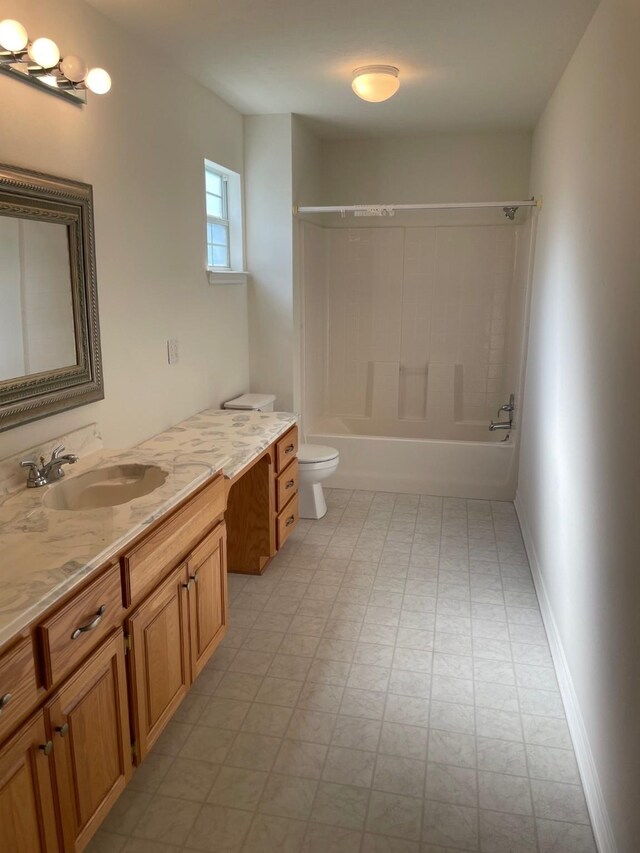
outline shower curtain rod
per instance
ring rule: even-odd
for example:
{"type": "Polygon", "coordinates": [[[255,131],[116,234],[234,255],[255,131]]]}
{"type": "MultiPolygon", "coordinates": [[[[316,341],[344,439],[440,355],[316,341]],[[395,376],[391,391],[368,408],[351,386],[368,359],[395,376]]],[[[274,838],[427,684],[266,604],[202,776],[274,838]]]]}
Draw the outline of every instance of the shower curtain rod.
{"type": "Polygon", "coordinates": [[[294,206],[293,211],[294,215],[306,213],[339,213],[344,217],[348,212],[361,216],[379,216],[392,215],[397,211],[460,209],[485,208],[502,208],[507,218],[513,219],[518,207],[541,207],[541,199],[532,198],[528,200],[487,202],[434,203],[424,204],[394,204],[360,205],[318,206],[294,206]]]}

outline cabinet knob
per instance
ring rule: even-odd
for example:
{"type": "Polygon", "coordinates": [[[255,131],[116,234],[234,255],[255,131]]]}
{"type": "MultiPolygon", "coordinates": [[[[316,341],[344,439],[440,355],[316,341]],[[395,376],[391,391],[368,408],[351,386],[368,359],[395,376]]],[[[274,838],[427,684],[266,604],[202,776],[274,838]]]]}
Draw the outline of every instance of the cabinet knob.
{"type": "Polygon", "coordinates": [[[291,445],[286,446],[284,451],[286,455],[287,454],[290,454],[294,449],[294,444],[289,444],[291,445]]]}
{"type": "Polygon", "coordinates": [[[39,745],[38,748],[44,755],[49,756],[53,749],[53,742],[50,740],[43,744],[39,745]]]}
{"type": "Polygon", "coordinates": [[[190,581],[197,584],[199,579],[199,572],[197,571],[192,575],[189,577],[190,581]]]}
{"type": "Polygon", "coordinates": [[[193,580],[192,578],[188,578],[190,579],[185,583],[181,583],[182,588],[187,589],[185,590],[190,590],[193,580]]]}
{"type": "Polygon", "coordinates": [[[0,715],[2,712],[11,701],[13,697],[11,693],[7,692],[2,696],[0,698],[0,715]]]}
{"type": "Polygon", "coordinates": [[[293,524],[295,519],[296,518],[292,515],[287,519],[285,523],[285,527],[287,527],[293,524]]]}
{"type": "Polygon", "coordinates": [[[290,489],[294,486],[295,482],[293,479],[290,479],[285,485],[285,489],[290,489]]]}
{"type": "Polygon", "coordinates": [[[61,726],[57,726],[56,725],[55,730],[61,737],[65,737],[68,733],[69,729],[69,727],[68,723],[65,723],[61,726]]]}

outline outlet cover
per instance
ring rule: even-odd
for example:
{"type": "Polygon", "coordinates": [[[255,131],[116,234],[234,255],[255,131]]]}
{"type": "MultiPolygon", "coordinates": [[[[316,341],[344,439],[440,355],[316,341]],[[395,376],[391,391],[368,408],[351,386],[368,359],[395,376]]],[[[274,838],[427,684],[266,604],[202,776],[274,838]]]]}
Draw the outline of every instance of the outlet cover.
{"type": "Polygon", "coordinates": [[[178,339],[168,339],[167,342],[167,352],[168,362],[170,365],[178,363],[179,359],[179,348],[178,339]]]}

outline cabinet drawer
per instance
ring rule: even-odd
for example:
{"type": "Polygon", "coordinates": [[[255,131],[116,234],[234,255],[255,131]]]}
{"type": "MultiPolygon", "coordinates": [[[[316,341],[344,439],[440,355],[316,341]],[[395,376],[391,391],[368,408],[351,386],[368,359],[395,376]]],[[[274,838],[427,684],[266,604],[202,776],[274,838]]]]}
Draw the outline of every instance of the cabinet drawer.
{"type": "Polygon", "coordinates": [[[45,681],[48,688],[62,678],[116,626],[121,622],[123,613],[120,566],[116,564],[81,593],[73,598],[69,603],[39,626],[43,656],[45,681]]]}
{"type": "Polygon", "coordinates": [[[292,459],[297,456],[298,446],[298,433],[297,426],[295,426],[276,442],[276,473],[282,472],[292,459]]]}
{"type": "Polygon", "coordinates": [[[213,482],[208,485],[167,521],[163,523],[143,541],[123,557],[125,596],[125,603],[129,605],[157,584],[169,570],[176,566],[186,555],[209,531],[226,509],[226,496],[223,476],[219,475],[213,482]]]}
{"type": "Polygon", "coordinates": [[[276,479],[276,510],[281,511],[292,497],[298,490],[298,462],[295,458],[276,479]]]}
{"type": "Polygon", "coordinates": [[[296,494],[281,513],[277,517],[277,548],[280,549],[294,529],[298,521],[298,496],[296,494]]]}
{"type": "Polygon", "coordinates": [[[34,661],[31,641],[28,637],[0,658],[0,740],[9,733],[21,719],[25,717],[38,701],[38,690],[36,681],[34,661]]]}

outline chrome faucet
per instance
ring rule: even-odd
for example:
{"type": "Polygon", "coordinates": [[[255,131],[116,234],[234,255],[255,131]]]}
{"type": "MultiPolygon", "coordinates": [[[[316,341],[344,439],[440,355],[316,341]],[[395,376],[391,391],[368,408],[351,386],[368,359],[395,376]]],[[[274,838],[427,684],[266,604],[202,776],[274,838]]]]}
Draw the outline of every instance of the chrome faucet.
{"type": "Polygon", "coordinates": [[[513,427],[513,413],[515,409],[515,398],[513,393],[511,393],[508,404],[504,404],[498,409],[497,416],[499,418],[502,412],[507,412],[509,416],[509,421],[500,421],[494,422],[492,419],[489,426],[489,431],[502,430],[511,430],[513,427]]]}
{"type": "Polygon", "coordinates": [[[62,445],[58,445],[52,452],[51,459],[47,463],[42,455],[40,458],[40,465],[33,460],[22,460],[20,463],[21,467],[29,469],[27,480],[27,488],[40,487],[56,481],[60,479],[64,476],[63,465],[76,463],[80,457],[74,454],[69,454],[61,455],[66,448],[62,445]]]}

